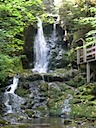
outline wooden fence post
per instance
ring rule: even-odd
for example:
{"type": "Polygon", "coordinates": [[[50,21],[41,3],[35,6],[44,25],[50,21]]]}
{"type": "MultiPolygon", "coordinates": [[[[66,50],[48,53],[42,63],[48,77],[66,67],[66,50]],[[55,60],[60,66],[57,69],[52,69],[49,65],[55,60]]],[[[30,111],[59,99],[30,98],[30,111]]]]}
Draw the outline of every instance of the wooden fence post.
{"type": "Polygon", "coordinates": [[[77,65],[80,64],[80,51],[81,50],[77,49],[77,65]]]}
{"type": "Polygon", "coordinates": [[[90,81],[90,65],[87,61],[87,67],[86,65],[87,69],[87,83],[91,82],[90,81]]]}
{"type": "Polygon", "coordinates": [[[86,46],[84,46],[83,49],[83,62],[86,62],[86,46]]]}
{"type": "Polygon", "coordinates": [[[95,61],[96,59],[96,43],[95,45],[95,61]]]}

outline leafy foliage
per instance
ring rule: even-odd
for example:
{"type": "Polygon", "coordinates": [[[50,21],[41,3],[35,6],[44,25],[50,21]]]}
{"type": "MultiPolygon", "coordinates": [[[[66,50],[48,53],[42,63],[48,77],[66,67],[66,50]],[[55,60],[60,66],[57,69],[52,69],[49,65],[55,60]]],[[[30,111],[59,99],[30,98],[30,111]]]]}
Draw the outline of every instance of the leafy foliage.
{"type": "Polygon", "coordinates": [[[21,71],[22,66],[20,61],[20,57],[19,57],[22,52],[23,50],[23,46],[24,42],[23,37],[23,31],[24,27],[31,25],[37,24],[36,23],[36,16],[39,15],[43,14],[44,11],[43,10],[42,0],[0,0],[0,80],[3,81],[4,81],[8,74],[11,73],[16,73],[17,71],[21,71]],[[17,55],[18,57],[16,57],[17,55]]]}
{"type": "Polygon", "coordinates": [[[92,35],[91,35],[90,36],[94,37],[93,36],[93,30],[95,35],[96,31],[95,33],[96,25],[96,3],[94,3],[94,0],[92,1],[93,0],[89,1],[83,0],[78,1],[80,0],[70,2],[69,0],[65,0],[59,10],[59,12],[62,22],[63,20],[63,25],[67,27],[67,29],[74,32],[74,31],[82,29],[85,29],[89,27],[90,30],[89,30],[88,34],[86,33],[85,37],[88,38],[89,36],[89,33],[90,35],[92,32],[92,35]]]}
{"type": "Polygon", "coordinates": [[[36,15],[39,15],[43,13],[43,8],[41,4],[42,3],[41,0],[27,0],[29,1],[23,0],[2,0],[0,3],[0,21],[1,19],[0,24],[0,35],[2,35],[1,38],[2,38],[0,42],[0,49],[2,49],[2,45],[4,45],[3,48],[2,52],[9,54],[14,54],[15,52],[15,54],[19,52],[20,51],[22,51],[23,47],[22,47],[24,42],[23,41],[23,32],[24,26],[28,26],[30,24],[34,24],[36,21],[36,15]],[[5,51],[4,49],[5,46],[5,51]]]}
{"type": "Polygon", "coordinates": [[[77,47],[76,40],[80,39],[78,38],[83,38],[85,41],[87,46],[91,44],[92,44],[96,43],[96,1],[92,0],[78,0],[69,2],[71,1],[69,0],[65,0],[62,5],[59,9],[59,13],[61,21],[61,23],[64,29],[66,29],[68,33],[68,35],[71,35],[71,38],[74,38],[70,41],[69,39],[71,45],[70,56],[69,54],[70,60],[71,62],[75,62],[76,65],[76,53],[75,48],[77,47]]]}
{"type": "Polygon", "coordinates": [[[22,65],[20,61],[20,58],[16,57],[14,57],[14,58],[7,55],[1,54],[0,55],[0,81],[4,81],[9,74],[10,76],[10,72],[11,74],[20,73],[22,69],[22,65]]]}

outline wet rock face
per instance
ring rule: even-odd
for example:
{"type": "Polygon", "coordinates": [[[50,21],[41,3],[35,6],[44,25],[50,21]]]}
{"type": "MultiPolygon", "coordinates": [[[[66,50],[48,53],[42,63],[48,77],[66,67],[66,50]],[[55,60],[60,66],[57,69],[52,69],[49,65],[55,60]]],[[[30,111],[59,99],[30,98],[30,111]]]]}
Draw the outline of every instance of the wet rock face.
{"type": "MultiPolygon", "coordinates": [[[[25,92],[24,90],[22,97],[25,93],[26,100],[25,104],[21,106],[23,107],[22,108],[25,112],[30,118],[35,117],[57,116],[64,117],[62,118],[75,117],[83,117],[91,118],[95,117],[95,102],[94,102],[96,98],[94,94],[95,85],[94,84],[85,86],[84,85],[85,80],[83,74],[80,74],[76,69],[67,71],[63,69],[58,69],[60,70],[57,70],[52,73],[44,74],[43,77],[44,78],[40,77],[40,74],[34,77],[34,74],[33,77],[35,79],[32,79],[32,75],[28,76],[25,77],[21,79],[22,85],[22,87],[20,88],[24,89],[25,87],[25,92]],[[23,84],[24,78],[26,82],[24,82],[23,84]],[[30,93],[26,93],[26,91],[28,92],[30,93]],[[71,96],[72,94],[73,98],[71,96]],[[85,110],[86,107],[86,112],[85,110]]],[[[21,94],[21,90],[19,94],[17,90],[17,94],[19,95],[21,94]]]]}
{"type": "Polygon", "coordinates": [[[42,80],[46,82],[56,82],[54,81],[61,82],[68,82],[68,85],[69,83],[71,87],[71,83],[73,79],[74,80],[76,81],[77,80],[76,84],[78,81],[78,80],[82,82],[83,83],[84,82],[83,79],[84,76],[82,74],[82,76],[77,73],[79,73],[77,69],[70,70],[66,71],[68,70],[61,68],[63,69],[56,69],[54,72],[50,73],[42,74],[36,73],[32,73],[32,71],[29,75],[28,72],[26,75],[22,74],[20,78],[21,80],[25,82],[26,81],[32,81],[30,82],[38,80],[42,80]],[[73,78],[75,77],[78,79],[73,78]]]}
{"type": "MultiPolygon", "coordinates": [[[[34,74],[35,73],[26,74],[26,73],[21,75],[18,88],[16,91],[16,94],[24,99],[24,103],[22,105],[21,103],[20,109],[23,113],[23,118],[19,111],[19,116],[18,116],[14,113],[10,115],[10,114],[6,116],[6,119],[11,121],[13,120],[18,121],[18,120],[26,118],[26,119],[31,118],[50,117],[60,117],[68,119],[69,119],[71,115],[72,118],[80,118],[85,117],[89,119],[92,118],[92,119],[96,118],[96,101],[95,103],[96,97],[94,91],[96,83],[94,84],[91,83],[87,85],[83,85],[85,80],[82,73],[81,75],[76,69],[67,71],[64,69],[59,69],[50,74],[34,74]],[[14,115],[14,117],[12,120],[12,116],[14,115]],[[62,79],[63,81],[60,80],[62,79]],[[58,80],[57,78],[58,76],[58,80]],[[45,78],[45,82],[44,80],[45,78]]],[[[14,105],[16,104],[12,104],[13,108],[15,108],[14,105]]],[[[14,100],[12,97],[11,100],[14,100]]]]}
{"type": "MultiPolygon", "coordinates": [[[[41,117],[54,116],[61,116],[61,113],[62,115],[67,112],[65,111],[67,110],[63,109],[63,113],[61,107],[62,106],[63,108],[63,103],[66,96],[67,98],[67,94],[63,92],[64,88],[68,89],[70,87],[65,87],[65,85],[58,85],[61,83],[53,83],[55,82],[49,83],[40,81],[28,82],[27,80],[26,84],[29,85],[26,87],[29,87],[30,93],[28,94],[26,94],[26,101],[22,107],[22,108],[28,116],[28,117],[33,118],[41,117]]],[[[69,107],[67,102],[67,105],[66,103],[65,101],[65,107],[66,105],[69,107]]],[[[19,94],[17,90],[18,95],[22,95],[23,94],[19,94]]],[[[67,116],[70,114],[68,113],[67,113],[68,115],[67,116]]]]}
{"type": "MultiPolygon", "coordinates": [[[[70,89],[69,88],[69,86],[67,86],[63,83],[64,79],[68,76],[67,74],[65,75],[61,73],[62,75],[59,74],[55,72],[56,73],[50,74],[41,74],[35,73],[37,74],[32,73],[25,76],[22,75],[20,79],[19,86],[16,92],[20,97],[24,97],[25,101],[25,102],[21,107],[23,111],[27,114],[29,118],[43,117],[50,116],[63,116],[66,112],[68,116],[70,112],[69,113],[64,110],[66,109],[63,109],[64,100],[66,99],[68,94],[65,92],[64,94],[64,90],[70,89]]],[[[71,72],[70,70],[70,74],[68,73],[69,75],[73,77],[71,72]]],[[[67,105],[69,109],[68,101],[67,104],[67,105]]],[[[76,72],[77,71],[74,71],[74,75],[76,72]]],[[[65,104],[64,106],[66,106],[65,104]]]]}
{"type": "Polygon", "coordinates": [[[35,27],[31,26],[27,27],[24,29],[24,39],[25,41],[23,54],[25,55],[25,60],[23,57],[22,59],[23,67],[25,68],[29,68],[31,62],[32,64],[34,57],[34,55],[33,50],[34,52],[33,48],[34,50],[33,46],[34,48],[34,39],[36,34],[36,30],[37,31],[35,27]]]}
{"type": "Polygon", "coordinates": [[[3,94],[0,90],[0,116],[3,115],[4,109],[3,111],[4,106],[3,101],[3,94]]]}
{"type": "MultiPolygon", "coordinates": [[[[58,25],[56,25],[55,31],[54,29],[54,25],[52,24],[46,24],[45,26],[44,24],[43,31],[44,29],[44,34],[47,44],[49,51],[48,55],[49,61],[49,70],[51,70],[57,68],[61,68],[68,65],[69,64],[69,60],[66,59],[66,55],[65,54],[67,50],[67,47],[63,40],[64,32],[60,26],[58,25]]],[[[34,40],[37,33],[37,29],[32,26],[28,26],[30,27],[25,28],[24,33],[25,42],[24,46],[24,50],[23,55],[26,55],[20,59],[22,59],[23,67],[23,68],[27,69],[28,68],[33,68],[34,66],[34,40]]]]}
{"type": "Polygon", "coordinates": [[[48,44],[49,50],[49,64],[48,66],[49,70],[52,70],[56,68],[60,68],[64,67],[70,63],[68,61],[64,61],[66,60],[65,54],[67,50],[67,46],[64,42],[63,40],[64,32],[61,27],[57,24],[56,25],[52,24],[54,25],[50,27],[52,27],[52,31],[49,31],[51,32],[47,34],[48,31],[46,31],[50,29],[51,28],[47,29],[45,25],[45,32],[44,30],[45,34],[45,37],[48,44]],[[67,62],[67,64],[65,63],[67,62]]]}
{"type": "Polygon", "coordinates": [[[69,101],[70,97],[67,91],[70,90],[69,93],[71,92],[72,94],[73,90],[72,87],[70,87],[64,83],[64,80],[68,81],[69,80],[68,77],[72,78],[79,72],[76,70],[72,70],[74,71],[69,71],[67,75],[67,73],[60,73],[61,71],[57,73],[56,73],[57,71],[52,74],[44,74],[42,77],[42,74],[37,74],[39,73],[34,74],[34,73],[27,76],[21,76],[20,83],[19,87],[16,92],[19,96],[24,97],[26,102],[22,105],[22,108],[28,116],[30,118],[44,117],[49,116],[61,116],[66,118],[69,117],[70,111],[71,110],[70,108],[69,101]]]}

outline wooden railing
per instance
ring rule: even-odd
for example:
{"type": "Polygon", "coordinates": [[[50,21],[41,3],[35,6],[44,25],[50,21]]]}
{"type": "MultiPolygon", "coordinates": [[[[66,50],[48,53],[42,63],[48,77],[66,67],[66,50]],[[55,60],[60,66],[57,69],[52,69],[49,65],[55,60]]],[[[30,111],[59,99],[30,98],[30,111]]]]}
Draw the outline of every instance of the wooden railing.
{"type": "Polygon", "coordinates": [[[94,45],[90,44],[92,45],[84,46],[82,47],[77,49],[77,63],[78,65],[81,64],[88,62],[91,62],[96,60],[96,44],[94,45]]]}

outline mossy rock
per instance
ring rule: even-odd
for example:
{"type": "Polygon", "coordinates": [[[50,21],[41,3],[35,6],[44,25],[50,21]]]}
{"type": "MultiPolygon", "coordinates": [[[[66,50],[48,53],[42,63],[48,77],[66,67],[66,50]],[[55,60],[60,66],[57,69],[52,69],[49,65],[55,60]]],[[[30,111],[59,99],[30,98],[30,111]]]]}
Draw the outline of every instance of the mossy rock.
{"type": "Polygon", "coordinates": [[[28,109],[27,108],[25,112],[28,116],[28,117],[32,118],[34,115],[34,114],[33,110],[28,109]]]}
{"type": "Polygon", "coordinates": [[[62,107],[61,107],[63,103],[64,100],[62,100],[54,101],[53,99],[49,99],[48,105],[49,115],[52,116],[61,116],[61,111],[62,107]]]}
{"type": "Polygon", "coordinates": [[[54,117],[58,116],[57,117],[60,116],[61,116],[61,105],[57,103],[55,103],[55,105],[53,107],[49,108],[49,115],[52,116],[56,116],[54,117]]]}
{"type": "Polygon", "coordinates": [[[54,89],[55,90],[50,90],[48,96],[49,94],[49,97],[54,99],[57,100],[59,97],[60,96],[62,96],[62,92],[58,91],[54,89]],[[56,99],[56,98],[57,98],[57,99],[56,99]]]}
{"type": "Polygon", "coordinates": [[[29,95],[30,94],[30,90],[29,89],[25,89],[20,87],[20,89],[19,87],[16,91],[16,94],[20,96],[21,97],[25,97],[29,95]]]}
{"type": "Polygon", "coordinates": [[[92,94],[92,90],[94,89],[95,84],[91,83],[87,85],[85,85],[78,87],[78,90],[74,92],[74,94],[73,99],[70,100],[71,110],[72,108],[71,115],[73,117],[77,117],[82,118],[80,117],[92,118],[96,118],[96,99],[95,95],[92,94]]]}
{"type": "Polygon", "coordinates": [[[69,103],[72,104],[77,104],[82,102],[81,99],[78,98],[74,98],[70,100],[69,103]]]}
{"type": "Polygon", "coordinates": [[[38,73],[34,73],[28,70],[23,70],[25,71],[21,73],[20,76],[20,81],[24,81],[24,83],[26,79],[27,80],[31,82],[38,80],[42,80],[43,79],[41,74],[38,73]]]}
{"type": "Polygon", "coordinates": [[[81,104],[75,104],[72,106],[71,107],[71,117],[77,117],[81,118],[84,117],[89,118],[89,117],[93,118],[96,117],[96,106],[88,106],[88,103],[87,105],[83,103],[79,103],[81,104]]]}
{"type": "Polygon", "coordinates": [[[47,114],[48,116],[48,110],[47,106],[38,106],[40,107],[36,108],[36,110],[40,111],[42,117],[46,116],[47,114]]]}
{"type": "Polygon", "coordinates": [[[0,127],[3,128],[30,128],[31,127],[30,124],[17,124],[15,125],[7,125],[0,127]]]}
{"type": "Polygon", "coordinates": [[[9,122],[3,119],[0,119],[0,126],[6,125],[10,123],[9,122]]]}
{"type": "Polygon", "coordinates": [[[61,105],[63,103],[64,99],[62,100],[63,99],[59,100],[55,99],[50,99],[50,97],[47,104],[48,108],[51,108],[57,105],[61,105]]]}
{"type": "Polygon", "coordinates": [[[39,85],[40,87],[40,91],[48,91],[48,84],[45,82],[39,85]]]}
{"type": "Polygon", "coordinates": [[[76,76],[69,81],[68,81],[65,83],[73,87],[78,87],[84,85],[86,80],[85,80],[83,76],[79,75],[76,76]]]}
{"type": "Polygon", "coordinates": [[[51,107],[55,106],[55,100],[50,98],[49,99],[47,104],[48,108],[52,108],[51,107]]]}

